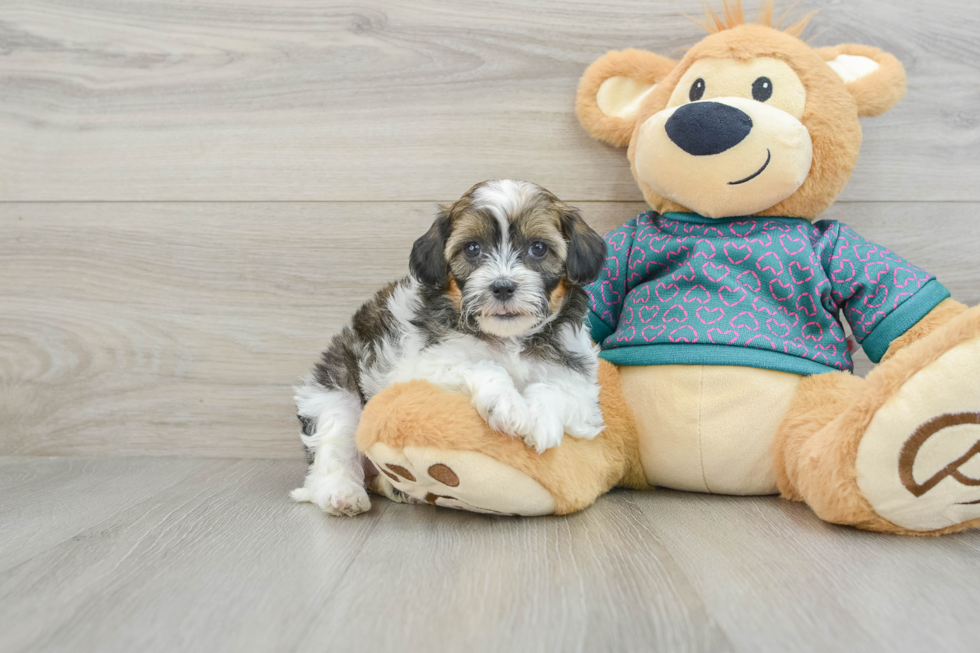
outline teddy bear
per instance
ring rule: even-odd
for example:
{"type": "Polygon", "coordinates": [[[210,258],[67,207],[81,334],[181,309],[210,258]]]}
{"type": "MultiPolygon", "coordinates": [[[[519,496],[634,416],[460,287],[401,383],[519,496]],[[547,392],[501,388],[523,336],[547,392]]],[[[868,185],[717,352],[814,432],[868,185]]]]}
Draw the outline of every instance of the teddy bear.
{"type": "Polygon", "coordinates": [[[807,503],[822,520],[874,531],[914,535],[950,533],[980,525],[980,308],[959,304],[935,276],[836,221],[819,218],[841,192],[855,166],[861,143],[860,117],[875,117],[894,107],[905,93],[905,70],[895,57],[874,47],[854,45],[814,48],[798,38],[810,16],[783,30],[772,26],[772,2],[765,2],[755,23],[746,21],[739,1],[725,2],[722,14],[706,9],[706,36],[677,61],[640,49],[608,52],[586,69],[577,91],[577,116],[589,135],[626,151],[631,172],[651,209],[605,235],[607,259],[599,279],[589,287],[591,338],[601,347],[600,402],[607,428],[594,441],[571,438],[542,454],[488,427],[465,398],[416,381],[386,389],[366,405],[357,434],[358,447],[390,481],[400,497],[479,512],[525,515],[564,514],[585,508],[614,486],[744,495],[776,494],[807,503]],[[851,344],[859,344],[877,365],[865,379],[852,375],[851,344]]]}

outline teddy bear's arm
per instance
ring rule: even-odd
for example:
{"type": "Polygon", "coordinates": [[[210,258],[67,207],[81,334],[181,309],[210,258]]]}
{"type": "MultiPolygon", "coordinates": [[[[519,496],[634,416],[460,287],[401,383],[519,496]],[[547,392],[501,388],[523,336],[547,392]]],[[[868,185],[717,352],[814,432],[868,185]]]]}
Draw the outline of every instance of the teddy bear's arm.
{"type": "MultiPolygon", "coordinates": [[[[855,337],[873,362],[879,363],[897,340],[907,344],[927,334],[950,319],[945,308],[932,315],[950,296],[949,292],[935,277],[882,246],[866,240],[846,225],[837,224],[824,235],[831,241],[823,250],[824,266],[831,285],[830,295],[850,324],[855,337]]],[[[900,343],[894,349],[902,348],[900,343]]]]}
{"type": "Polygon", "coordinates": [[[589,297],[589,310],[586,320],[593,341],[599,344],[616,330],[625,297],[629,289],[628,282],[630,259],[637,227],[637,219],[633,219],[620,227],[607,233],[603,237],[606,243],[607,253],[606,262],[597,280],[584,288],[589,297]]]}
{"type": "Polygon", "coordinates": [[[892,357],[896,352],[913,343],[929,335],[950,321],[968,310],[967,306],[951,298],[947,298],[938,305],[911,328],[902,335],[892,341],[881,361],[882,363],[892,357]]]}

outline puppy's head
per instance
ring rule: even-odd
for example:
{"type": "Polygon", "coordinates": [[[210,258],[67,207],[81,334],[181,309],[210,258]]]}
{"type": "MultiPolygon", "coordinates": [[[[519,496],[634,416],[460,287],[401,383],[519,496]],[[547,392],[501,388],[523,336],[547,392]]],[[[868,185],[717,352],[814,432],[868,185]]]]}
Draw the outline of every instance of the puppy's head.
{"type": "Polygon", "coordinates": [[[570,288],[589,284],[597,278],[605,259],[605,244],[601,237],[583,221],[577,210],[563,203],[548,191],[532,183],[512,180],[494,180],[477,184],[452,205],[444,207],[428,232],[416,241],[410,259],[410,271],[424,286],[448,292],[458,304],[463,326],[497,337],[520,337],[546,322],[562,308],[563,299],[570,288]]]}

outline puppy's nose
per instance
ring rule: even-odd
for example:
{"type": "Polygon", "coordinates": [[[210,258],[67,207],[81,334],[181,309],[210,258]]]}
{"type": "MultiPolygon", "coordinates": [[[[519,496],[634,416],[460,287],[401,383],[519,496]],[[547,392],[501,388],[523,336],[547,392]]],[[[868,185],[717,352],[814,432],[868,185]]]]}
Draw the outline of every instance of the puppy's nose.
{"type": "Polygon", "coordinates": [[[735,107],[718,102],[704,101],[684,105],[677,109],[666,122],[665,129],[668,136],[675,144],[689,154],[696,156],[717,155],[741,143],[751,131],[753,124],[749,115],[735,107]]]}
{"type": "Polygon", "coordinates": [[[490,289],[494,297],[500,301],[506,301],[512,298],[517,287],[517,285],[514,281],[507,279],[498,279],[491,284],[490,289]]]}

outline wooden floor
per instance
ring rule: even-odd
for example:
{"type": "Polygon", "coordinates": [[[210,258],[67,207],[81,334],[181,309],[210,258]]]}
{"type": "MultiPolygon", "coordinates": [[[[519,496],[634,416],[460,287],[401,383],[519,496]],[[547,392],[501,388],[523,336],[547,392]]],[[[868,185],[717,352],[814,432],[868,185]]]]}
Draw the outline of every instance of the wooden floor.
{"type": "Polygon", "coordinates": [[[614,492],[583,513],[565,518],[511,519],[376,500],[372,512],[357,518],[324,518],[315,508],[283,500],[303,471],[302,461],[139,458],[108,459],[9,457],[0,459],[0,645],[2,651],[399,651],[977,651],[980,537],[976,533],[941,539],[917,539],[868,534],[823,524],[804,506],[773,498],[748,499],[669,492],[614,492]]]}
{"type": "MultiPolygon", "coordinates": [[[[504,519],[375,501],[373,512],[355,519],[331,519],[286,499],[305,471],[289,390],[357,306],[381,284],[405,273],[410,244],[433,220],[435,202],[452,200],[477,181],[505,176],[535,180],[576,205],[599,231],[617,226],[645,209],[622,152],[590,140],[573,117],[575,87],[584,67],[610,48],[643,47],[677,58],[703,35],[684,15],[700,11],[700,0],[194,0],[38,0],[0,4],[0,651],[631,651],[976,651],[980,640],[980,532],[929,540],[877,536],[823,524],[804,506],[773,499],[728,498],[670,492],[610,494],[586,512],[568,518],[504,519]]],[[[839,202],[826,213],[936,274],[962,302],[980,304],[980,15],[975,0],[802,0],[791,15],[822,9],[805,36],[816,45],[865,42],[893,52],[909,70],[909,94],[893,112],[863,122],[864,143],[857,169],[839,202]]]]}

